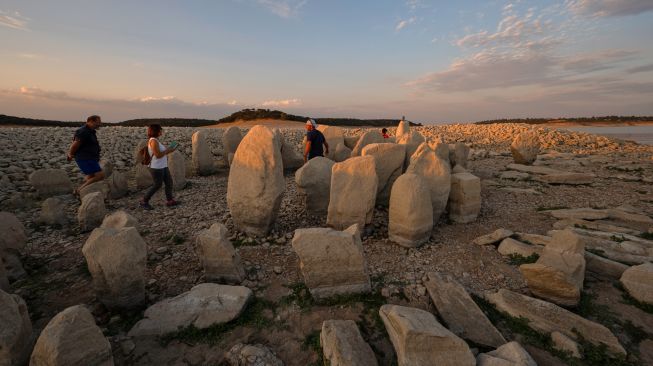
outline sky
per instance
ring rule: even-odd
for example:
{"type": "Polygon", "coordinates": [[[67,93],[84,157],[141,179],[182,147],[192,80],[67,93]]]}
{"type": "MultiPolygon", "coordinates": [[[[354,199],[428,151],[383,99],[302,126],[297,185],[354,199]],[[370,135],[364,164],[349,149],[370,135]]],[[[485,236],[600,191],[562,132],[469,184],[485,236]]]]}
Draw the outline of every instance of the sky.
{"type": "Polygon", "coordinates": [[[466,122],[502,118],[595,116],[606,115],[653,115],[653,0],[446,1],[410,0],[347,1],[343,0],[57,0],[0,0],[0,114],[59,120],[84,120],[88,115],[99,114],[108,122],[139,118],[173,117],[217,119],[243,108],[267,108],[314,117],[399,118],[425,123],[466,122]]]}

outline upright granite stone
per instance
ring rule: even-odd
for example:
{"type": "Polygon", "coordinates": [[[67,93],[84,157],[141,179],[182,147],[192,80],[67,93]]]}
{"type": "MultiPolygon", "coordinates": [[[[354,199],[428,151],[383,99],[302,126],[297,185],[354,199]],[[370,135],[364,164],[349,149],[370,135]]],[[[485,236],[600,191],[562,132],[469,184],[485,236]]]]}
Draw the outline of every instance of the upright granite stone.
{"type": "Polygon", "coordinates": [[[8,280],[14,281],[24,277],[27,275],[20,260],[20,256],[24,249],[27,242],[27,237],[25,233],[24,226],[14,214],[7,212],[0,212],[0,262],[4,262],[4,269],[5,275],[8,280]]]}
{"type": "Polygon", "coordinates": [[[137,165],[142,164],[142,156],[140,155],[140,151],[148,145],[148,139],[143,139],[138,142],[133,151],[133,159],[134,165],[137,165]]]}
{"type": "Polygon", "coordinates": [[[168,155],[168,166],[169,170],[173,183],[173,189],[178,191],[184,189],[186,186],[186,163],[183,154],[179,151],[175,151],[168,155]]]}
{"type": "Polygon", "coordinates": [[[402,174],[405,157],[405,146],[392,143],[376,143],[365,146],[362,151],[362,156],[372,156],[375,160],[375,168],[378,180],[376,199],[377,204],[388,205],[392,187],[396,179],[402,174]]]}
{"type": "Polygon", "coordinates": [[[584,255],[585,247],[581,237],[570,230],[565,230],[554,233],[552,241],[544,247],[540,256],[536,263],[520,265],[520,271],[525,278],[529,288],[534,295],[543,299],[565,306],[576,306],[579,302],[584,280],[586,263],[584,255]]]}
{"type": "Polygon", "coordinates": [[[352,150],[340,142],[335,148],[335,152],[333,158],[334,162],[341,162],[346,160],[351,157],[351,152],[352,150]]]}
{"type": "Polygon", "coordinates": [[[449,165],[444,161],[436,156],[433,150],[429,147],[428,143],[422,143],[413,155],[409,167],[405,172],[422,176],[426,181],[429,186],[431,193],[431,199],[433,211],[433,219],[436,223],[444,211],[447,204],[451,187],[451,174],[449,165]]]}
{"type": "Polygon", "coordinates": [[[498,310],[505,312],[514,317],[522,317],[529,320],[528,325],[534,329],[546,334],[556,331],[560,332],[573,339],[578,339],[577,332],[587,341],[595,345],[605,344],[610,352],[626,355],[626,352],[617,339],[605,326],[591,321],[551,303],[523,295],[501,288],[498,292],[486,294],[485,298],[496,306],[498,310]]]}
{"type": "Polygon", "coordinates": [[[245,278],[245,273],[239,254],[237,253],[229,239],[228,229],[222,223],[215,223],[208,229],[204,230],[198,234],[196,239],[199,257],[204,269],[205,276],[208,280],[221,281],[228,283],[237,284],[241,283],[245,278]]]}
{"type": "Polygon", "coordinates": [[[106,179],[109,186],[109,195],[111,199],[118,199],[123,197],[128,194],[128,185],[127,176],[123,172],[115,170],[110,177],[106,179]]]}
{"type": "Polygon", "coordinates": [[[96,324],[93,316],[90,311],[80,304],[67,308],[53,317],[41,333],[36,343],[30,359],[30,366],[110,366],[114,365],[112,352],[110,343],[96,324]]]}
{"type": "Polygon", "coordinates": [[[405,153],[404,170],[407,169],[410,164],[411,158],[417,150],[421,144],[426,141],[423,135],[417,131],[410,131],[400,136],[397,136],[396,140],[397,144],[406,146],[405,153]]]}
{"type": "Polygon", "coordinates": [[[137,227],[138,223],[137,219],[128,213],[123,210],[118,210],[108,215],[104,218],[100,227],[102,228],[106,228],[121,229],[127,227],[137,227]]]}
{"type": "Polygon", "coordinates": [[[320,344],[322,347],[324,357],[330,366],[374,366],[378,365],[374,352],[369,345],[363,339],[355,322],[351,320],[327,320],[323,322],[320,337],[320,344]]]}
{"type": "Polygon", "coordinates": [[[101,169],[104,174],[105,178],[105,179],[111,176],[114,170],[114,164],[112,161],[108,160],[102,159],[99,163],[101,169]]]}
{"type": "Polygon", "coordinates": [[[405,247],[416,247],[427,241],[430,237],[433,226],[433,211],[430,196],[430,189],[425,180],[422,176],[409,173],[402,175],[395,181],[390,198],[388,235],[390,240],[405,247]]]}
{"type": "Polygon", "coordinates": [[[309,213],[317,215],[322,215],[327,213],[329,204],[330,189],[332,172],[333,165],[336,164],[331,160],[324,157],[317,157],[310,160],[295,173],[295,179],[298,189],[304,200],[306,209],[309,213]]]}
{"type": "Polygon", "coordinates": [[[371,288],[366,262],[357,225],[353,225],[344,231],[338,231],[327,228],[296,229],[292,245],[300,260],[300,269],[305,280],[306,285],[313,296],[317,298],[322,298],[342,294],[369,292],[371,288]]]}
{"type": "Polygon", "coordinates": [[[235,154],[236,151],[243,137],[240,128],[236,126],[229,126],[224,132],[222,136],[223,149],[226,157],[229,154],[235,154]]]}
{"type": "Polygon", "coordinates": [[[208,143],[208,132],[204,130],[197,130],[192,136],[192,164],[197,174],[203,176],[212,174],[214,171],[213,157],[210,146],[208,143]]]}
{"type": "Polygon", "coordinates": [[[21,297],[17,295],[12,295],[0,290],[0,365],[22,365],[26,363],[31,349],[32,339],[32,327],[27,307],[25,303],[21,297]]]}
{"type": "Polygon", "coordinates": [[[540,150],[540,145],[538,133],[532,130],[530,131],[522,132],[515,137],[511,144],[510,149],[515,163],[528,165],[533,163],[536,160],[540,150]]]}
{"type": "Polygon", "coordinates": [[[92,183],[84,187],[79,190],[79,196],[82,200],[86,195],[91,193],[100,192],[105,200],[110,197],[110,186],[106,180],[96,182],[92,183]]]}
{"type": "Polygon", "coordinates": [[[81,204],[78,210],[77,217],[80,228],[82,232],[88,232],[101,225],[103,219],[106,214],[106,208],[103,194],[100,192],[94,192],[88,194],[82,198],[81,204]]]}
{"type": "Polygon", "coordinates": [[[433,314],[420,309],[395,305],[383,305],[379,311],[380,316],[384,323],[390,339],[396,352],[399,366],[429,366],[433,365],[456,366],[475,366],[477,361],[466,343],[439,323],[433,314]]]}
{"type": "Polygon", "coordinates": [[[203,283],[195,286],[189,291],[172,298],[165,299],[147,308],[144,314],[144,318],[135,324],[128,334],[130,336],[163,335],[192,326],[198,329],[204,329],[214,325],[226,323],[235,319],[240,316],[246,306],[254,297],[252,291],[246,287],[222,285],[210,283],[203,283]]]}
{"type": "Polygon", "coordinates": [[[282,134],[279,131],[279,135],[281,139],[281,148],[283,168],[285,169],[292,170],[297,169],[303,166],[304,164],[303,156],[299,152],[298,150],[284,139],[282,134]]]}
{"type": "Polygon", "coordinates": [[[41,197],[49,197],[58,195],[69,194],[73,192],[73,186],[66,172],[61,169],[39,169],[29,174],[29,181],[36,190],[38,195],[41,197]]]}
{"type": "Polygon", "coordinates": [[[427,289],[440,317],[443,319],[448,329],[461,338],[469,340],[480,345],[497,348],[507,342],[502,335],[494,326],[485,315],[462,286],[450,276],[442,276],[434,272],[428,273],[428,280],[424,284],[427,289]]]}
{"type": "Polygon", "coordinates": [[[451,189],[448,202],[449,212],[449,217],[453,223],[466,223],[473,222],[477,218],[481,208],[481,183],[479,177],[467,172],[457,173],[451,175],[451,189]]]}
{"type": "Polygon", "coordinates": [[[653,263],[650,262],[631,267],[624,271],[620,279],[620,281],[626,290],[632,297],[641,302],[653,305],[653,263]]]}
{"type": "Polygon", "coordinates": [[[344,136],[344,144],[347,148],[351,149],[354,149],[359,140],[360,136],[344,136]]]}
{"type": "Polygon", "coordinates": [[[467,168],[467,163],[470,151],[470,148],[465,144],[461,142],[457,142],[454,144],[449,144],[449,156],[450,164],[452,167],[459,166],[457,167],[467,168]]]}
{"type": "Polygon", "coordinates": [[[41,206],[41,210],[39,218],[39,222],[48,225],[58,225],[62,226],[67,224],[68,220],[65,209],[66,207],[65,203],[59,199],[55,197],[50,197],[43,202],[41,206]]]}
{"type": "Polygon", "coordinates": [[[334,164],[332,170],[330,192],[330,196],[327,219],[328,225],[340,230],[357,223],[361,228],[372,221],[378,183],[374,156],[361,156],[348,159],[343,162],[334,164]]]}
{"type": "Polygon", "coordinates": [[[322,132],[329,147],[329,153],[324,156],[332,160],[335,160],[336,149],[339,144],[344,144],[344,136],[343,129],[339,127],[335,126],[319,125],[318,130],[322,132]]]}
{"type": "Polygon", "coordinates": [[[396,138],[399,139],[406,134],[410,133],[410,123],[407,121],[403,120],[399,121],[399,122],[397,127],[395,133],[396,138]]]}
{"type": "Polygon", "coordinates": [[[138,233],[137,229],[133,227],[125,227],[120,229],[106,228],[99,228],[94,230],[83,246],[82,251],[93,279],[93,283],[98,299],[109,308],[132,308],[144,303],[145,296],[146,244],[138,233]]]}
{"type": "Polygon", "coordinates": [[[384,139],[382,135],[379,131],[374,130],[372,131],[368,131],[362,134],[358,140],[356,146],[352,150],[351,156],[354,157],[360,156],[364,147],[370,144],[375,143],[383,143],[384,139]]]}
{"type": "Polygon", "coordinates": [[[137,190],[142,190],[148,188],[153,185],[153,179],[148,167],[148,166],[140,164],[136,164],[134,168],[134,175],[136,183],[137,190]]]}
{"type": "Polygon", "coordinates": [[[236,228],[252,236],[266,236],[276,219],[285,187],[280,141],[270,129],[262,125],[258,125],[253,127],[241,142],[233,160],[229,173],[227,193],[227,202],[236,228]]]}

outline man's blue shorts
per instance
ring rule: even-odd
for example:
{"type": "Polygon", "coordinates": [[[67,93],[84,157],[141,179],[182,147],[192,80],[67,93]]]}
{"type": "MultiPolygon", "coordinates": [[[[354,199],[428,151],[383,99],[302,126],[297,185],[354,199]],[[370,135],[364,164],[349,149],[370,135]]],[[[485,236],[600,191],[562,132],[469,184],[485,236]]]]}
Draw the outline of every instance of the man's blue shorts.
{"type": "Polygon", "coordinates": [[[80,169],[84,175],[90,175],[101,171],[101,168],[98,161],[94,160],[84,159],[86,160],[81,160],[76,159],[76,162],[80,169]]]}

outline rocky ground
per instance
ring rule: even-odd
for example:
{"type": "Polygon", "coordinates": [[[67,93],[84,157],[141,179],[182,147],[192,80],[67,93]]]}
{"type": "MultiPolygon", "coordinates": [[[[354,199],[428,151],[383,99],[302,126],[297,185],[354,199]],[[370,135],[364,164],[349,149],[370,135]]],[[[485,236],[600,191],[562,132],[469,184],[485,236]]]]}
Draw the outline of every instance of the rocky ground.
{"type": "MultiPolygon", "coordinates": [[[[653,213],[653,147],[579,133],[539,128],[540,141],[546,152],[534,164],[562,171],[595,174],[588,185],[553,185],[537,181],[537,174],[517,177],[504,172],[513,161],[508,148],[514,135],[530,127],[522,125],[449,125],[417,128],[428,139],[442,137],[447,143],[462,141],[472,148],[468,170],[482,179],[482,208],[477,220],[469,224],[451,224],[444,216],[426,244],[416,249],[406,249],[387,240],[388,209],[377,206],[372,224],[363,235],[363,246],[375,289],[375,295],[345,297],[323,302],[313,300],[306,291],[295,254],[290,244],[295,228],[326,227],[326,218],[307,216],[291,170],[286,172],[286,189],[275,228],[266,239],[252,239],[234,231],[226,200],[228,170],[224,161],[220,129],[209,129],[209,142],[216,160],[217,174],[204,177],[194,176],[190,165],[192,129],[166,127],[163,142],[179,141],[188,164],[188,187],[175,195],[182,204],[175,208],[165,208],[161,192],[153,199],[154,211],[143,211],[138,208],[139,193],[133,181],[130,196],[108,202],[108,212],[123,209],[138,219],[140,232],[147,244],[147,305],[179,294],[204,281],[193,237],[200,231],[219,221],[227,226],[246,268],[247,279],[241,284],[253,289],[257,299],[237,321],[203,332],[184,332],[162,339],[151,337],[129,337],[125,334],[143,313],[110,313],[96,300],[81,249],[90,233],[81,233],[75,219],[79,201],[71,195],[63,197],[70,223],[56,228],[37,223],[41,204],[26,177],[37,168],[63,168],[77,183],[82,179],[77,167],[64,159],[73,130],[65,128],[0,128],[0,209],[14,213],[25,226],[29,242],[21,258],[29,276],[12,284],[12,290],[27,302],[36,335],[56,313],[71,305],[84,304],[91,308],[97,322],[111,342],[116,364],[210,365],[224,363],[224,354],[236,343],[263,343],[287,365],[321,364],[319,333],[324,319],[349,319],[357,321],[365,339],[371,344],[381,365],[396,363],[394,350],[377,315],[379,306],[385,303],[408,305],[436,312],[424,285],[428,271],[452,275],[471,293],[481,295],[484,291],[505,288],[528,294],[528,289],[515,261],[499,254],[494,245],[478,246],[472,240],[502,227],[517,232],[547,235],[557,220],[548,213],[548,209],[590,207],[602,209],[627,206],[650,217],[653,213]]],[[[581,305],[572,311],[603,324],[613,331],[630,354],[626,360],[611,360],[616,364],[653,364],[653,315],[623,298],[624,292],[613,280],[587,272],[581,305]]],[[[103,128],[98,132],[103,159],[112,161],[116,170],[130,171],[134,164],[134,149],[145,133],[143,128],[103,128]]],[[[507,339],[521,341],[539,365],[576,364],[605,364],[600,352],[586,354],[583,361],[572,361],[551,350],[548,343],[512,323],[492,318],[507,339]]],[[[281,130],[287,140],[300,149],[303,130],[281,130]]],[[[364,130],[348,128],[346,135],[358,135],[364,130]]]]}

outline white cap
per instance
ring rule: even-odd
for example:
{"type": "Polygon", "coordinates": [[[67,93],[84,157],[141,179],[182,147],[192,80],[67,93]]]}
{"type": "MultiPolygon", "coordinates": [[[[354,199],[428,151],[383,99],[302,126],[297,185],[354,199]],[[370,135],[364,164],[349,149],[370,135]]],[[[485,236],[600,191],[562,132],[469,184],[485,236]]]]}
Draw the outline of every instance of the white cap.
{"type": "Polygon", "coordinates": [[[309,118],[306,123],[306,125],[310,125],[314,128],[317,128],[317,124],[313,119],[309,118]]]}

